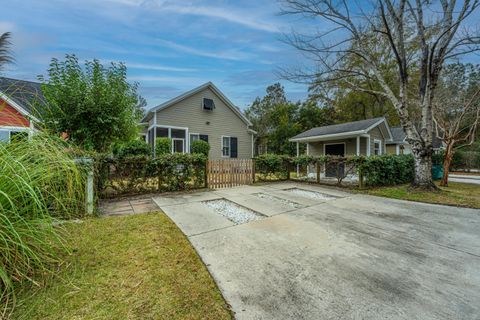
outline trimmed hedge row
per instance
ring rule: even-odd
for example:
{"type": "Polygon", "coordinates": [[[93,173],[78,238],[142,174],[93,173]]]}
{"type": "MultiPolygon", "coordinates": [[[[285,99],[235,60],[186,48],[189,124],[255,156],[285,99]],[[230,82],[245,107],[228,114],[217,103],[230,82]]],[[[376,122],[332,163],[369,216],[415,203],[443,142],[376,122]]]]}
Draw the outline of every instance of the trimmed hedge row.
{"type": "Polygon", "coordinates": [[[96,180],[97,192],[101,198],[105,198],[128,194],[134,194],[154,192],[175,191],[192,189],[204,187],[205,183],[205,174],[207,157],[202,154],[186,154],[177,153],[173,154],[163,154],[153,158],[142,156],[131,157],[122,159],[110,157],[97,157],[96,162],[96,180]]]}
{"type": "Polygon", "coordinates": [[[289,175],[289,171],[293,171],[297,165],[304,168],[310,165],[316,165],[318,163],[322,165],[335,165],[344,164],[348,167],[354,166],[353,173],[358,175],[363,174],[366,184],[372,186],[393,185],[407,183],[413,181],[414,173],[413,157],[410,155],[385,155],[365,157],[366,156],[349,156],[345,157],[331,156],[319,156],[317,157],[305,155],[294,157],[283,155],[265,154],[255,158],[256,170],[257,176],[262,180],[270,180],[274,179],[283,180],[288,179],[289,175]]]}

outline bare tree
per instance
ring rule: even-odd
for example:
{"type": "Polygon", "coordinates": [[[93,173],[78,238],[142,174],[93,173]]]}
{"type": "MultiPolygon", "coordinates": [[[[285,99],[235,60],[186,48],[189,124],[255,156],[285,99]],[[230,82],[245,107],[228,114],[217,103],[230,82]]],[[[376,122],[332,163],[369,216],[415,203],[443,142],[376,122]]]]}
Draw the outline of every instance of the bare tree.
{"type": "Polygon", "coordinates": [[[447,186],[449,170],[454,154],[458,150],[474,143],[480,123],[480,67],[471,65],[454,64],[446,67],[440,79],[439,86],[439,91],[433,103],[433,112],[436,135],[444,141],[445,147],[443,165],[444,171],[441,183],[442,186],[447,186]]]}
{"type": "Polygon", "coordinates": [[[480,0],[466,0],[458,3],[454,0],[429,1],[425,0],[377,0],[369,3],[341,0],[283,0],[282,13],[287,14],[300,15],[322,21],[317,32],[304,34],[294,31],[287,38],[288,42],[313,60],[316,68],[284,71],[284,76],[290,80],[310,82],[314,79],[318,85],[328,82],[341,80],[351,85],[354,90],[374,93],[385,97],[390,100],[399,116],[407,140],[411,145],[415,163],[415,176],[412,186],[424,189],[435,189],[431,174],[431,164],[433,128],[432,104],[435,94],[439,76],[446,60],[456,58],[479,50],[480,36],[467,28],[469,18],[479,8],[480,0]],[[379,84],[380,91],[357,85],[355,79],[374,80],[379,84]],[[409,90],[412,68],[419,70],[419,79],[414,95],[409,90]],[[384,71],[390,62],[396,70],[395,79],[386,79],[384,71]],[[345,67],[352,56],[363,62],[356,67],[345,67]],[[417,123],[409,111],[413,107],[419,108],[421,116],[417,123]]]}

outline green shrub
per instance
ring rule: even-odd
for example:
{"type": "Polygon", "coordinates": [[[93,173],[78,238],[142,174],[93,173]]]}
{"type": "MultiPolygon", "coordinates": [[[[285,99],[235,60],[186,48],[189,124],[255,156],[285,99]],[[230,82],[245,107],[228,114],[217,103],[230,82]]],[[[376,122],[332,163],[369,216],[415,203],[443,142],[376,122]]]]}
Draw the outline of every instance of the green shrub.
{"type": "Polygon", "coordinates": [[[414,163],[412,155],[382,155],[378,156],[374,156],[366,157],[357,168],[362,171],[366,180],[366,184],[372,186],[393,185],[412,182],[414,175],[414,163]]]}
{"type": "Polygon", "coordinates": [[[194,140],[191,145],[191,149],[192,153],[197,153],[202,154],[208,157],[209,152],[210,150],[210,146],[208,143],[208,142],[201,140],[194,140]]]}
{"type": "Polygon", "coordinates": [[[205,175],[207,156],[197,153],[193,154],[171,153],[158,155],[156,158],[136,157],[121,159],[106,157],[98,157],[96,160],[96,179],[98,194],[104,198],[127,194],[136,194],[167,191],[177,191],[203,187],[205,184],[205,175]]]}
{"type": "Polygon", "coordinates": [[[292,158],[291,159],[292,164],[297,165],[298,165],[301,167],[305,167],[312,164],[315,164],[317,160],[318,159],[314,157],[309,155],[300,155],[300,156],[292,158]]]}
{"type": "Polygon", "coordinates": [[[472,169],[479,169],[480,167],[480,152],[474,151],[467,151],[459,150],[454,153],[454,154],[451,165],[452,170],[453,169],[463,169],[467,170],[472,169]]]}
{"type": "Polygon", "coordinates": [[[0,144],[0,304],[5,308],[12,307],[15,286],[17,282],[26,281],[32,281],[32,275],[37,272],[47,273],[57,260],[57,253],[63,246],[62,240],[57,233],[60,227],[54,227],[54,217],[78,217],[83,215],[85,207],[85,193],[84,174],[79,166],[75,163],[72,155],[68,152],[64,142],[54,138],[39,134],[34,136],[30,140],[18,141],[12,144],[0,144]]]}
{"type": "Polygon", "coordinates": [[[283,180],[288,178],[288,172],[291,166],[291,159],[289,156],[272,154],[264,154],[255,158],[255,169],[257,174],[259,174],[259,178],[263,180],[269,180],[273,179],[276,180],[278,179],[283,180]]]}
{"type": "Polygon", "coordinates": [[[156,138],[155,151],[155,156],[159,157],[158,156],[171,153],[172,147],[172,141],[170,138],[162,137],[160,138],[156,138]]]}
{"type": "Polygon", "coordinates": [[[113,149],[113,153],[115,157],[119,158],[123,158],[135,156],[148,156],[152,154],[151,148],[148,143],[142,140],[134,140],[129,142],[120,144],[113,149]]]}

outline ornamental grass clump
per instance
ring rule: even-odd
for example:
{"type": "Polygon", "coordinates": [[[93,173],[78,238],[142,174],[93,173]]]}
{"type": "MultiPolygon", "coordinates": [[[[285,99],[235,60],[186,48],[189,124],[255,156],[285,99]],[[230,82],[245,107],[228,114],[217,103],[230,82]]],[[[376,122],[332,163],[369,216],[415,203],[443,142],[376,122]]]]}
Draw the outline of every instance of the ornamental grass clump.
{"type": "Polygon", "coordinates": [[[21,282],[25,281],[35,283],[32,276],[39,272],[48,273],[57,261],[57,254],[65,247],[59,233],[61,227],[55,222],[57,219],[72,218],[83,215],[85,194],[84,174],[62,141],[43,135],[37,135],[28,140],[14,142],[10,144],[0,143],[0,306],[0,318],[5,317],[14,305],[15,299],[15,288],[21,282]]]}

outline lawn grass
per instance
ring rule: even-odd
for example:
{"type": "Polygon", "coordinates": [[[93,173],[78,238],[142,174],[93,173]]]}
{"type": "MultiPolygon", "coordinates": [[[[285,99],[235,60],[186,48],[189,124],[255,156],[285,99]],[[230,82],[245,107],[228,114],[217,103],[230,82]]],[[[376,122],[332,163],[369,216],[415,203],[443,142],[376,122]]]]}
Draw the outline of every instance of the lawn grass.
{"type": "Polygon", "coordinates": [[[64,257],[65,263],[59,267],[59,274],[54,277],[40,279],[40,288],[31,286],[23,288],[18,296],[17,306],[12,318],[17,319],[232,319],[231,314],[215,283],[187,239],[164,213],[153,213],[137,215],[90,219],[86,220],[82,223],[67,224],[65,237],[73,251],[64,257]]]}
{"type": "Polygon", "coordinates": [[[357,192],[397,199],[439,204],[450,205],[473,208],[480,208],[480,185],[463,183],[449,182],[449,187],[440,187],[440,191],[434,192],[413,192],[409,189],[409,185],[403,185],[387,187],[370,188],[356,191],[357,192]]]}

